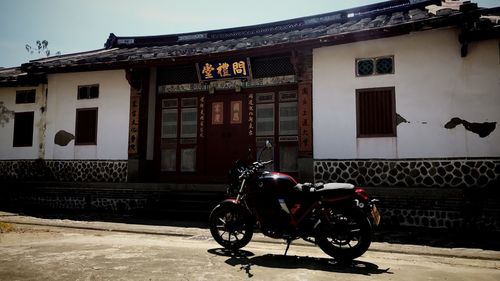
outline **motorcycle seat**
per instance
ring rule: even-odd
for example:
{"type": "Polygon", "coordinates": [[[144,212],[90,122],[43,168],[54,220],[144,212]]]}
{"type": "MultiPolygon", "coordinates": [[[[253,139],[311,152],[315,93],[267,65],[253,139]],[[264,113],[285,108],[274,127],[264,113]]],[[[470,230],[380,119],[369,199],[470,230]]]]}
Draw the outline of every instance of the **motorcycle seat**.
{"type": "Polygon", "coordinates": [[[306,183],[302,184],[297,184],[295,187],[296,190],[306,193],[324,192],[336,190],[349,190],[354,189],[354,185],[347,183],[326,183],[328,184],[320,183],[313,184],[311,183],[306,183]]]}

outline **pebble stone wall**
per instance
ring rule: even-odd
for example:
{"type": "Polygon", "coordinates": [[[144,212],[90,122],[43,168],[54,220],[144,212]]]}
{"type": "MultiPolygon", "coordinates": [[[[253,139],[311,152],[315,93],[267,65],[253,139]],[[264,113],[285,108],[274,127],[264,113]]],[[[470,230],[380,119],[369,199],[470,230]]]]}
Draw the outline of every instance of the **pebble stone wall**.
{"type": "Polygon", "coordinates": [[[70,182],[127,182],[127,172],[128,162],[125,160],[42,160],[8,160],[0,161],[0,180],[26,180],[30,181],[39,180],[70,182]]]}
{"type": "Polygon", "coordinates": [[[376,187],[399,187],[399,198],[384,199],[384,194],[380,193],[382,221],[383,225],[397,225],[433,228],[462,229],[478,229],[500,231],[500,206],[496,202],[500,202],[500,159],[440,159],[377,160],[315,160],[314,165],[314,176],[316,182],[348,182],[357,186],[376,187]],[[440,204],[433,206],[419,206],[419,202],[412,199],[413,193],[420,188],[440,189],[445,188],[451,188],[463,193],[461,198],[438,198],[431,190],[425,200],[432,201],[434,197],[440,204]],[[483,201],[491,201],[490,205],[485,207],[483,202],[476,207],[477,211],[471,211],[469,206],[472,199],[464,193],[465,190],[474,191],[470,194],[477,194],[486,189],[493,193],[484,193],[483,201]]]}
{"type": "Polygon", "coordinates": [[[482,187],[500,183],[500,159],[435,159],[431,160],[316,160],[314,163],[314,174],[316,182],[347,182],[361,186],[384,186],[413,187],[417,186],[430,187],[482,187]]]}

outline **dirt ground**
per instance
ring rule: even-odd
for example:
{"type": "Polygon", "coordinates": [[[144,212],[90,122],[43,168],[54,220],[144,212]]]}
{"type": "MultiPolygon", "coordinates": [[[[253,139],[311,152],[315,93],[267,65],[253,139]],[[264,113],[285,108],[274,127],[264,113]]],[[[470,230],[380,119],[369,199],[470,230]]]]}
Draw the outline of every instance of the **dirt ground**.
{"type": "Polygon", "coordinates": [[[177,233],[129,233],[112,231],[9,223],[2,227],[6,232],[0,234],[0,280],[248,280],[406,280],[500,280],[500,253],[490,252],[490,256],[464,257],[451,255],[449,251],[462,251],[458,249],[431,249],[427,247],[410,253],[387,251],[383,248],[392,249],[389,245],[374,245],[375,250],[371,250],[350,265],[340,265],[324,254],[316,247],[301,244],[292,245],[287,256],[283,255],[285,247],[283,243],[270,243],[263,240],[253,241],[239,253],[230,253],[223,250],[211,237],[207,229],[178,228],[177,233]]]}

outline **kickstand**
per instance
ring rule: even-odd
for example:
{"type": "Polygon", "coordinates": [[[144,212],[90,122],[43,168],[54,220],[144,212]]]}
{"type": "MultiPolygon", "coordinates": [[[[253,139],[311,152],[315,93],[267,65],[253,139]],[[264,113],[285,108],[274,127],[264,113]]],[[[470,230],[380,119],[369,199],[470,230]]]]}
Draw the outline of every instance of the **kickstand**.
{"type": "Polygon", "coordinates": [[[285,256],[286,256],[292,241],[292,239],[286,239],[287,245],[284,255],[285,256]]]}

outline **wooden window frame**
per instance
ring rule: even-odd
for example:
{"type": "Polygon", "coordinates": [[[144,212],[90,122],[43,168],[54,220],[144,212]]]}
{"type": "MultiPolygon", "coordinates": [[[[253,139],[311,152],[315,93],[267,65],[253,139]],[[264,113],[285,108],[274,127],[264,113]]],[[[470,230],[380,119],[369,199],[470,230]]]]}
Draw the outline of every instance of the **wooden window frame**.
{"type": "Polygon", "coordinates": [[[36,102],[36,89],[30,89],[28,90],[17,90],[16,92],[16,96],[15,103],[18,104],[31,104],[36,102]]]}
{"type": "Polygon", "coordinates": [[[77,91],[77,100],[84,100],[91,99],[95,99],[99,98],[100,93],[100,89],[99,84],[92,84],[90,85],[79,85],[77,91]],[[97,87],[97,96],[95,97],[91,97],[90,93],[90,89],[93,87],[97,87]],[[82,88],[86,88],[87,90],[87,96],[85,97],[81,97],[80,95],[80,91],[82,88]]]}
{"type": "Polygon", "coordinates": [[[13,147],[32,147],[33,145],[34,122],[34,111],[30,111],[26,112],[16,112],[14,116],[14,123],[13,142],[13,147]],[[22,115],[31,115],[32,119],[31,120],[31,138],[29,143],[27,142],[23,142],[24,140],[18,138],[22,138],[23,134],[19,133],[19,130],[24,129],[19,127],[19,119],[17,119],[16,116],[20,116],[22,115]]]}
{"type": "Polygon", "coordinates": [[[356,89],[356,122],[357,138],[366,138],[389,137],[397,137],[396,118],[395,91],[395,87],[382,87],[378,88],[372,88],[356,89]],[[391,128],[392,132],[385,134],[363,134],[361,131],[360,100],[360,94],[368,92],[373,92],[375,91],[390,91],[391,109],[391,122],[392,120],[391,128]]]}
{"type": "Polygon", "coordinates": [[[80,108],[76,109],[75,132],[75,145],[97,145],[98,124],[98,110],[97,106],[92,108],[80,108]],[[78,139],[79,132],[78,129],[78,119],[79,117],[78,112],[82,112],[83,111],[95,111],[96,115],[96,121],[95,128],[94,141],[92,142],[80,142],[78,139]]]}

